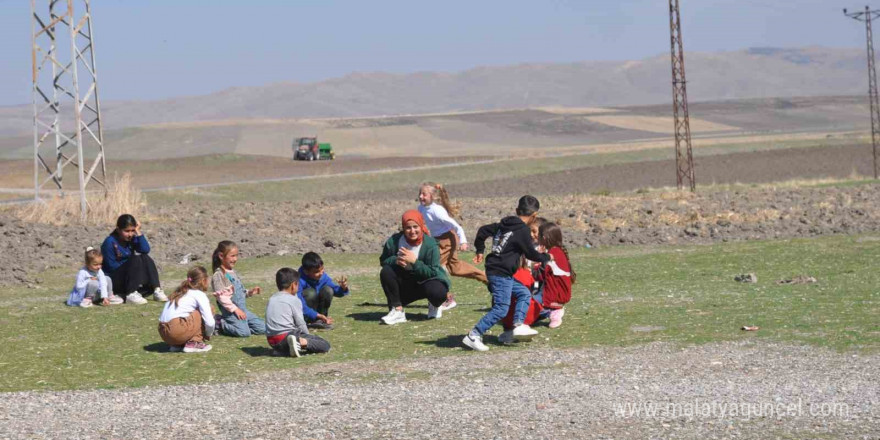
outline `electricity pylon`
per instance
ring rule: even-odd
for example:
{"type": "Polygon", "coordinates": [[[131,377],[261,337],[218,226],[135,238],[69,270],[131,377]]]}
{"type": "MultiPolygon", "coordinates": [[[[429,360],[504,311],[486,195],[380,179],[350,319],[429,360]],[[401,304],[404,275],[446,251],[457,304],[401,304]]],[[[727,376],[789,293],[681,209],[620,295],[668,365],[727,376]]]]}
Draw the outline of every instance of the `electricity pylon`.
{"type": "Polygon", "coordinates": [[[880,137],[880,103],[878,103],[878,94],[872,31],[872,19],[880,15],[880,11],[876,10],[871,10],[866,5],[864,12],[847,13],[847,9],[842,9],[845,15],[856,20],[865,22],[866,28],[869,90],[868,93],[870,103],[871,125],[872,144],[873,154],[873,167],[874,179],[878,179],[878,149],[877,144],[880,137]]]}
{"type": "Polygon", "coordinates": [[[670,20],[672,82],[675,148],[677,181],[677,188],[681,190],[686,179],[690,190],[695,192],[695,176],[692,151],[687,98],[684,56],[681,33],[679,6],[679,0],[669,0],[670,20]]]}
{"type": "Polygon", "coordinates": [[[88,207],[86,199],[86,185],[92,181],[103,187],[106,194],[106,168],[96,66],[92,20],[89,0],[47,0],[47,7],[37,8],[37,0],[32,0],[32,68],[33,82],[32,93],[34,117],[34,169],[35,199],[40,199],[40,189],[51,181],[63,191],[63,171],[66,166],[72,165],[77,169],[82,219],[85,219],[88,207]],[[95,175],[98,170],[101,178],[95,175]]]}

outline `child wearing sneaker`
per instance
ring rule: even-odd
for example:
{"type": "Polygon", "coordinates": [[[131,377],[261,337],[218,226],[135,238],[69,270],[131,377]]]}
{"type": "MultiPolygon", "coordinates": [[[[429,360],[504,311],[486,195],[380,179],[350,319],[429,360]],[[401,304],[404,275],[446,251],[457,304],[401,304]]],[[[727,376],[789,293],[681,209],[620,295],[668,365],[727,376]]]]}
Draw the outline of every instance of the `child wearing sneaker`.
{"type": "Polygon", "coordinates": [[[549,222],[541,226],[539,230],[539,243],[548,250],[549,254],[553,257],[553,264],[545,264],[540,269],[537,277],[543,286],[541,297],[543,307],[548,310],[550,319],[549,328],[558,328],[562,323],[562,318],[565,312],[564,305],[571,301],[572,286],[576,281],[576,274],[570,263],[567,250],[563,243],[562,229],[555,223],[549,222]]]}
{"type": "Polygon", "coordinates": [[[170,346],[169,351],[190,353],[210,351],[212,347],[204,342],[213,334],[215,323],[208,298],[204,291],[209,287],[207,270],[201,266],[196,266],[187,271],[187,278],[175,290],[170,296],[159,318],[158,331],[162,340],[170,346]]]}
{"type": "Polygon", "coordinates": [[[114,231],[102,242],[101,251],[104,259],[102,265],[103,272],[112,279],[114,293],[121,296],[126,303],[137,304],[147,304],[141,292],[153,296],[154,300],[164,302],[169,300],[161,288],[157,268],[155,263],[149,255],[151,249],[148,241],[141,231],[141,225],[131,214],[124,214],[118,217],[114,231]]]}
{"type": "Polygon", "coordinates": [[[288,354],[292,357],[298,357],[306,353],[327,353],[330,349],[330,344],[324,339],[309,333],[303,313],[303,305],[301,300],[297,295],[300,278],[299,273],[291,268],[282,268],[276,272],[276,285],[279,291],[270,298],[267,305],[266,316],[267,342],[277,352],[288,354]]]}
{"type": "Polygon", "coordinates": [[[255,314],[248,310],[246,306],[246,298],[262,293],[261,288],[257,286],[249,290],[245,289],[241,280],[234,270],[239,257],[239,250],[237,244],[231,241],[226,240],[220,242],[212,255],[212,263],[213,275],[211,279],[211,287],[221,312],[221,319],[218,325],[220,334],[236,337],[246,337],[266,334],[265,322],[255,314]]]}
{"type": "Polygon", "coordinates": [[[511,303],[511,296],[515,295],[517,302],[515,311],[513,337],[518,340],[527,340],[538,333],[524,322],[529,306],[531,294],[527,287],[515,281],[513,277],[519,267],[522,255],[533,261],[544,263],[551,261],[552,257],[545,253],[540,253],[536,250],[530,234],[529,225],[535,221],[540,205],[539,201],[533,196],[527,195],[520,198],[516,210],[516,215],[503,218],[500,222],[482,226],[478,231],[475,242],[476,254],[473,261],[478,264],[484,261],[485,241],[489,236],[493,238],[491,253],[485,257],[485,264],[488,281],[488,288],[493,300],[491,309],[464,338],[462,342],[467,347],[481,352],[489,349],[482,341],[482,335],[502,319],[507,313],[511,303]]]}
{"type": "MultiPolygon", "coordinates": [[[[476,280],[486,284],[487,280],[485,272],[457,258],[457,251],[468,251],[468,244],[464,230],[454,218],[459,215],[459,207],[451,202],[448,193],[442,184],[426,182],[420,185],[418,199],[420,203],[418,209],[424,218],[427,229],[436,241],[440,252],[440,263],[446,270],[449,275],[476,280]]],[[[448,293],[448,299],[440,306],[441,310],[446,310],[456,307],[456,302],[452,293],[448,293]]]]}
{"type": "MultiPolygon", "coordinates": [[[[531,296],[527,313],[523,323],[529,326],[544,317],[542,301],[543,284],[535,278],[542,265],[529,260],[522,256],[521,265],[513,275],[515,281],[529,288],[531,296]]],[[[506,344],[513,343],[514,317],[516,306],[516,298],[512,297],[508,313],[502,320],[504,331],[499,337],[499,342],[506,344]]],[[[540,253],[547,251],[539,242],[539,227],[549,221],[542,217],[538,217],[530,226],[530,234],[536,250],[540,253]]]]}
{"type": "Polygon", "coordinates": [[[103,258],[99,250],[90,246],[86,248],[84,260],[84,266],[78,271],[75,283],[73,288],[66,303],[69,306],[77,306],[85,308],[91,307],[95,302],[97,296],[98,302],[103,306],[121,304],[124,300],[112,293],[112,281],[109,277],[105,276],[101,268],[102,264],[103,258]]]}
{"type": "MultiPolygon", "coordinates": [[[[298,271],[299,276],[298,287],[307,306],[323,316],[329,317],[329,309],[334,297],[343,297],[350,294],[348,282],[346,277],[341,277],[336,282],[325,272],[323,259],[316,252],[307,252],[302,258],[300,267],[298,271]]],[[[332,318],[329,323],[319,319],[308,322],[311,327],[332,330],[332,318]]]]}
{"type": "Polygon", "coordinates": [[[416,210],[407,210],[401,218],[401,231],[390,236],[384,245],[380,258],[381,269],[380,280],[390,311],[381,318],[382,324],[391,325],[407,322],[403,306],[421,299],[428,299],[428,319],[436,319],[441,317],[442,313],[440,306],[446,301],[450,283],[446,272],[440,265],[439,249],[435,240],[430,236],[420,213],[416,210]]]}

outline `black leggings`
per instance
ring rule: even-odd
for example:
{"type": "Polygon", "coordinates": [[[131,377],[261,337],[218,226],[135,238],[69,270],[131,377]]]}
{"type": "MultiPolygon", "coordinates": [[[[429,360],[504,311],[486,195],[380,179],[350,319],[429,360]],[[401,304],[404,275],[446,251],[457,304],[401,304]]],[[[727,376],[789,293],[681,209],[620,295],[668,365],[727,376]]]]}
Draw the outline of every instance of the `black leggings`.
{"type": "Polygon", "coordinates": [[[315,289],[310,287],[303,290],[302,294],[308,306],[316,311],[318,313],[329,317],[329,309],[334,298],[333,289],[329,286],[325,286],[317,293],[315,289]]]}
{"type": "Polygon", "coordinates": [[[418,281],[412,273],[398,266],[387,265],[382,267],[380,274],[380,281],[390,308],[407,305],[417,300],[426,299],[434,306],[440,306],[446,301],[448,288],[444,283],[436,279],[418,281]]]}
{"type": "Polygon", "coordinates": [[[113,290],[115,294],[124,298],[131,293],[137,291],[141,291],[145,294],[152,294],[155,288],[160,287],[159,277],[156,265],[150,256],[145,254],[132,255],[119,267],[110,275],[113,285],[113,290]]]}

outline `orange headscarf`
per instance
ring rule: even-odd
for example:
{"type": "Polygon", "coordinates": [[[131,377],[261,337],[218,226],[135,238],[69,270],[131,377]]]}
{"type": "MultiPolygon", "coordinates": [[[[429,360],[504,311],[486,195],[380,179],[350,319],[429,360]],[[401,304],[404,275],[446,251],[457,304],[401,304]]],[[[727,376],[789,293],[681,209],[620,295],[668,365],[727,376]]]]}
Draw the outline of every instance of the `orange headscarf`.
{"type": "Polygon", "coordinates": [[[405,229],[407,221],[415,221],[420,227],[421,232],[420,232],[419,236],[415,242],[410,241],[404,234],[404,237],[410,246],[417,246],[422,243],[424,234],[430,235],[424,220],[421,214],[418,210],[412,209],[414,210],[409,210],[404,213],[401,219],[401,227],[405,229]]]}

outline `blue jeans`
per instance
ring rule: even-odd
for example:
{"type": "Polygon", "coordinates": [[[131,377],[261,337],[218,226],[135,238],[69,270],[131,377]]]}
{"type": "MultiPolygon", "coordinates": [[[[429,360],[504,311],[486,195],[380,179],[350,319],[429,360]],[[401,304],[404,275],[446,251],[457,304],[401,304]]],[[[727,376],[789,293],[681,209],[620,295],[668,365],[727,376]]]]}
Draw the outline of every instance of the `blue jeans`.
{"type": "Polygon", "coordinates": [[[252,335],[261,335],[266,334],[265,321],[245,308],[240,308],[246,313],[246,320],[239,320],[235,314],[231,313],[222,317],[222,321],[221,334],[228,336],[239,337],[248,337],[252,335]]]}
{"type": "Polygon", "coordinates": [[[493,300],[493,304],[490,310],[476,325],[474,329],[481,335],[485,334],[491,327],[503,319],[507,314],[509,310],[511,301],[511,295],[515,296],[517,300],[516,307],[514,313],[514,324],[518,325],[524,322],[530,303],[531,293],[527,287],[517,282],[510,276],[488,275],[488,289],[492,295],[493,300]]]}

